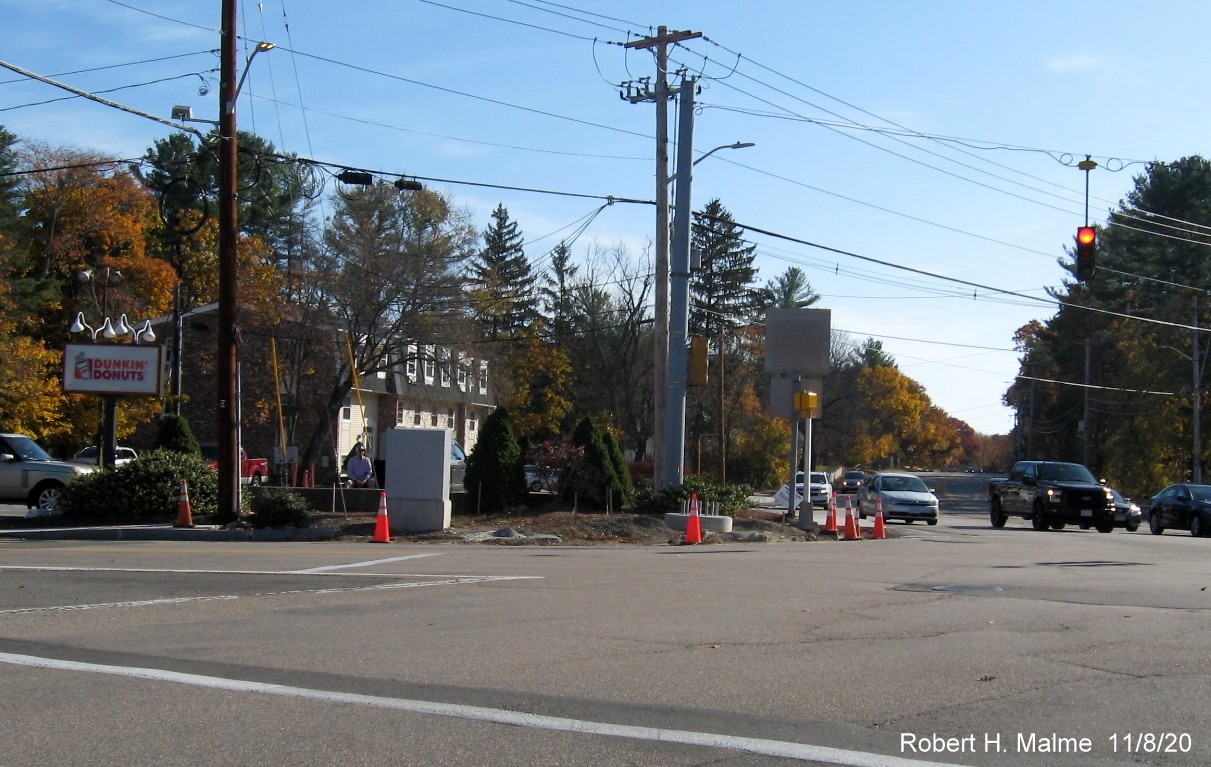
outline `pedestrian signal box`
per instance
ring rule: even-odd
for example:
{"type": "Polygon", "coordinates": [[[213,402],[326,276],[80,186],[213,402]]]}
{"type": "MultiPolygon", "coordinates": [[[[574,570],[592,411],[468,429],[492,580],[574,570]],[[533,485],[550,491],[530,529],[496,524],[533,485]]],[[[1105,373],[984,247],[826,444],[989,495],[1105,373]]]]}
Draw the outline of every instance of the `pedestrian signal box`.
{"type": "Polygon", "coordinates": [[[799,391],[795,393],[795,409],[803,413],[810,418],[815,418],[818,414],[818,393],[809,391],[799,391]]]}

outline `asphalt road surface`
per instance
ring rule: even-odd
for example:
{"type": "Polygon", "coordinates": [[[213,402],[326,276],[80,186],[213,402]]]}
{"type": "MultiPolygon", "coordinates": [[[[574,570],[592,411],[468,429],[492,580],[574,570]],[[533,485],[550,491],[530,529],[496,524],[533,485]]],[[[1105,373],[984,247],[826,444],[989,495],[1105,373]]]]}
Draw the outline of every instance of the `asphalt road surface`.
{"type": "Polygon", "coordinates": [[[1205,765],[1211,763],[1207,729],[1211,541],[1173,534],[1032,531],[1025,520],[992,530],[981,505],[985,477],[930,477],[943,497],[944,516],[938,526],[889,524],[894,538],[882,541],[594,548],[416,544],[86,542],[0,541],[0,764],[18,765],[718,765],[995,766],[1205,765]]]}

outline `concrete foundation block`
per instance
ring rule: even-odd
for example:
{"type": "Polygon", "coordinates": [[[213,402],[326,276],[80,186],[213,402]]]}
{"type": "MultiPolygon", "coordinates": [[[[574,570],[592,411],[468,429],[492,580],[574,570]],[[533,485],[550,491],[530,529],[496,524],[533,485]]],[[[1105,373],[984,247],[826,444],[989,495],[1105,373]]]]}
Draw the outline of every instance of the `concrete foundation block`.
{"type": "MultiPolygon", "coordinates": [[[[725,515],[699,515],[700,526],[703,533],[711,532],[730,533],[733,527],[733,518],[725,515]]],[[[690,514],[678,513],[665,513],[664,518],[665,524],[669,529],[679,532],[685,532],[687,528],[687,521],[690,514]]]]}

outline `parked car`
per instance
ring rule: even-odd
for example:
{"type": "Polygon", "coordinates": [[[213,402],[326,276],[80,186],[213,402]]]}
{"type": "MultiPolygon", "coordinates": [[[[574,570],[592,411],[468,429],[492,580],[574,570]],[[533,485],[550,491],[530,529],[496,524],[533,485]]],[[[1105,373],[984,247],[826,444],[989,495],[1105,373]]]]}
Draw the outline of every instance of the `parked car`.
{"type": "Polygon", "coordinates": [[[1168,486],[1153,498],[1150,506],[1149,527],[1152,534],[1161,535],[1167,528],[1189,530],[1192,536],[1201,537],[1211,534],[1211,485],[1181,483],[1168,486]]]}
{"type": "Polygon", "coordinates": [[[31,437],[13,433],[2,433],[0,437],[0,502],[24,502],[30,510],[26,517],[48,516],[59,513],[57,498],[59,492],[76,477],[92,472],[96,467],[53,460],[31,437]]]}
{"type": "Polygon", "coordinates": [[[917,520],[924,520],[930,525],[936,525],[938,521],[939,502],[934,493],[921,478],[913,474],[892,472],[881,472],[873,475],[859,491],[859,518],[874,517],[881,502],[884,521],[898,519],[910,523],[917,520]]]}
{"type": "Polygon", "coordinates": [[[838,490],[838,494],[851,495],[855,495],[866,482],[866,477],[865,472],[858,470],[852,470],[845,473],[842,478],[838,490]]]}
{"type": "MultiPolygon", "coordinates": [[[[97,446],[92,445],[83,448],[74,455],[69,462],[86,465],[100,466],[100,452],[97,446]]],[[[138,453],[131,447],[117,446],[115,450],[115,466],[120,466],[138,459],[138,453]]]]}
{"type": "MultiPolygon", "coordinates": [[[[832,497],[832,487],[825,472],[811,472],[808,487],[810,502],[813,506],[827,507],[832,497]]],[[[795,477],[795,491],[801,498],[804,493],[803,472],[798,472],[795,477]]]]}
{"type": "Polygon", "coordinates": [[[1115,527],[1121,527],[1130,532],[1138,530],[1142,520],[1142,515],[1140,507],[1115,489],[1110,489],[1115,504],[1115,527]]]}
{"type": "Polygon", "coordinates": [[[544,490],[553,492],[557,486],[558,478],[558,472],[549,468],[536,465],[524,465],[526,486],[530,492],[538,492],[544,490]]]}
{"type": "Polygon", "coordinates": [[[456,440],[452,440],[450,452],[450,492],[465,492],[464,479],[466,468],[466,455],[464,450],[460,443],[456,440]]]}

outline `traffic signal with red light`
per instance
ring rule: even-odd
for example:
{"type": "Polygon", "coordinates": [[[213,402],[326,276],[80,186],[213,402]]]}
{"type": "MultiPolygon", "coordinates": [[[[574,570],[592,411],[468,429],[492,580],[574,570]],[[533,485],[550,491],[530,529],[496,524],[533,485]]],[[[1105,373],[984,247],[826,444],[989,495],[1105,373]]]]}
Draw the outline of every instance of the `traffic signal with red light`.
{"type": "Polygon", "coordinates": [[[1094,273],[1097,244],[1097,232],[1095,228],[1090,226],[1078,227],[1076,238],[1076,270],[1077,278],[1084,283],[1090,281],[1094,273]]]}

